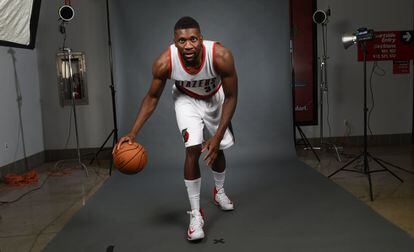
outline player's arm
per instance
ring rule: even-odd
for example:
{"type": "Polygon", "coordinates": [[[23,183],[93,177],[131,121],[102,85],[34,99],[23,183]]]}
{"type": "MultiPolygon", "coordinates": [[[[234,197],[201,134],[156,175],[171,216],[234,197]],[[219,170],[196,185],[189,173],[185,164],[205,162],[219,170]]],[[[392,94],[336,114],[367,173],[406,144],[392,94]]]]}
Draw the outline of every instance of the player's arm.
{"type": "Polygon", "coordinates": [[[229,49],[217,44],[215,50],[215,60],[214,64],[216,72],[220,75],[225,98],[222,109],[222,114],[219,126],[213,138],[208,141],[203,149],[203,152],[206,148],[209,150],[203,160],[207,160],[207,164],[210,165],[214,163],[220,143],[223,137],[225,132],[229,125],[235,111],[237,102],[238,84],[238,80],[233,57],[229,49]]]}
{"type": "Polygon", "coordinates": [[[118,144],[114,147],[118,149],[123,142],[127,141],[131,144],[134,140],[136,136],[144,124],[152,114],[156,108],[165,86],[165,84],[169,74],[169,58],[170,56],[168,50],[163,52],[159,58],[154,62],[152,69],[152,78],[151,85],[147,93],[143,99],[138,113],[136,117],[135,121],[131,130],[128,134],[123,137],[119,139],[118,144]]]}

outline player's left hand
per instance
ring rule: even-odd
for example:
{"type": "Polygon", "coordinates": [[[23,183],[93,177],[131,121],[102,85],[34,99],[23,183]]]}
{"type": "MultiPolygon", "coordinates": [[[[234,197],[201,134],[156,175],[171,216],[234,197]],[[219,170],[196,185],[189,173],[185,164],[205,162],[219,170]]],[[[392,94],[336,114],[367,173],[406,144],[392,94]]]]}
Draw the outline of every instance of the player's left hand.
{"type": "Polygon", "coordinates": [[[216,138],[217,137],[213,137],[209,139],[208,139],[204,145],[201,151],[202,152],[203,152],[208,149],[207,153],[203,159],[205,161],[207,161],[207,165],[210,166],[214,163],[217,157],[220,143],[221,140],[216,138]]]}

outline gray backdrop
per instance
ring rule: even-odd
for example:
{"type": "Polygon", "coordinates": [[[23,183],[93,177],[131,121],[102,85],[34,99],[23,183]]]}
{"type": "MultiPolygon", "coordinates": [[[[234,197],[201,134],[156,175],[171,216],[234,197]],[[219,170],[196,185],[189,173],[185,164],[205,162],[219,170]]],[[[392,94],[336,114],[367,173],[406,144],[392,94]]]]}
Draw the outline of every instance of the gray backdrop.
{"type": "MultiPolygon", "coordinates": [[[[256,158],[269,155],[285,158],[294,156],[293,138],[292,133],[289,39],[289,8],[287,0],[272,1],[268,0],[252,1],[244,0],[222,1],[217,0],[201,1],[180,0],[156,1],[144,0],[140,1],[119,0],[110,2],[111,20],[117,91],[118,118],[121,136],[129,131],[133,123],[140,104],[150,85],[152,63],[173,41],[173,26],[180,17],[187,15],[194,17],[200,24],[204,39],[219,41],[233,52],[239,79],[239,102],[233,122],[237,144],[227,152],[230,163],[233,158],[256,158]]],[[[157,109],[142,130],[137,139],[148,149],[150,163],[162,159],[180,161],[184,158],[184,147],[176,124],[171,91],[172,82],[168,81],[157,109]]]]}

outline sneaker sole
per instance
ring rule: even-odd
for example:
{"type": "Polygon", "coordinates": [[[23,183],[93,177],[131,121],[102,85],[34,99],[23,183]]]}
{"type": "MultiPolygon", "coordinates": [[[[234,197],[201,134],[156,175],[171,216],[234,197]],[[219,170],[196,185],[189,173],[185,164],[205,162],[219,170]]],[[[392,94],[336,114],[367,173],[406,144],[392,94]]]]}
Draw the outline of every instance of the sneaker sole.
{"type": "Polygon", "coordinates": [[[190,237],[187,236],[187,240],[191,241],[195,241],[203,239],[205,236],[204,235],[201,237],[196,238],[190,237]]]}
{"type": "Polygon", "coordinates": [[[233,208],[229,209],[222,208],[219,204],[219,202],[218,204],[215,200],[214,203],[214,204],[222,210],[225,211],[230,211],[234,210],[234,205],[233,208]]]}

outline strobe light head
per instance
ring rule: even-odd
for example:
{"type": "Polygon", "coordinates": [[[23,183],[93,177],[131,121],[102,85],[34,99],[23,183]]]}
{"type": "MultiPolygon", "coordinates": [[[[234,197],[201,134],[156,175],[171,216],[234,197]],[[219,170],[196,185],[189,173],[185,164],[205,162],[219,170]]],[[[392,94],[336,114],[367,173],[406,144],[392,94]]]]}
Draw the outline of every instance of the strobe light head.
{"type": "Polygon", "coordinates": [[[74,15],[74,9],[69,5],[64,5],[59,8],[58,12],[60,19],[67,22],[73,19],[74,15]]]}
{"type": "Polygon", "coordinates": [[[343,34],[342,38],[342,42],[344,46],[345,49],[349,48],[349,47],[358,42],[364,41],[371,40],[374,38],[374,32],[372,29],[362,28],[358,28],[356,32],[352,33],[347,33],[343,34]]]}
{"type": "Polygon", "coordinates": [[[342,35],[342,42],[345,49],[349,48],[351,46],[357,42],[356,37],[354,34],[355,33],[346,33],[342,35]]]}
{"type": "Polygon", "coordinates": [[[325,11],[321,10],[316,10],[313,15],[313,21],[317,24],[326,24],[328,22],[328,18],[330,15],[330,9],[329,9],[325,11]]]}

